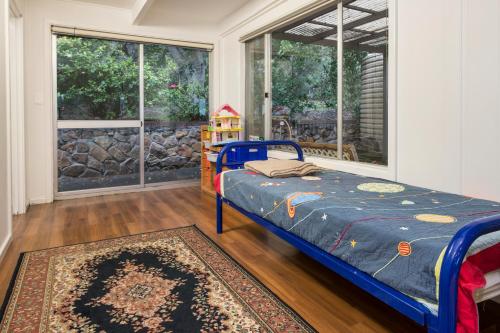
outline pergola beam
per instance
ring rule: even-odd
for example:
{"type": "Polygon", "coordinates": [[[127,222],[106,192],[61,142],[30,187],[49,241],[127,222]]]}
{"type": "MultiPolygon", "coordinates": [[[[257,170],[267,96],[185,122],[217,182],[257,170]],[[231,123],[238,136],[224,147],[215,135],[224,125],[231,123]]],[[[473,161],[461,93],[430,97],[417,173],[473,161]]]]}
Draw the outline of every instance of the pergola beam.
{"type": "Polygon", "coordinates": [[[350,47],[354,47],[361,44],[361,43],[376,39],[380,37],[387,36],[387,30],[380,32],[363,37],[355,39],[349,41],[344,43],[344,46],[350,47]]]}
{"type": "Polygon", "coordinates": [[[374,14],[378,12],[373,10],[372,10],[357,6],[348,4],[349,5],[344,5],[345,8],[349,8],[350,9],[367,13],[372,14],[374,14]]]}
{"type": "Polygon", "coordinates": [[[324,22],[317,21],[316,19],[312,20],[309,22],[311,23],[323,26],[332,28],[336,28],[336,25],[324,22]]]}
{"type": "MultiPolygon", "coordinates": [[[[343,25],[343,30],[346,31],[351,29],[377,20],[388,16],[388,10],[382,10],[384,11],[376,12],[377,13],[362,18],[349,23],[343,25]]],[[[312,41],[317,40],[321,40],[336,33],[338,29],[334,28],[332,29],[331,29],[316,35],[312,39],[312,41]]]]}
{"type": "Polygon", "coordinates": [[[344,30],[349,30],[365,24],[368,23],[375,21],[379,19],[384,18],[388,16],[388,9],[381,11],[371,15],[349,23],[344,25],[344,30]]]}
{"type": "MultiPolygon", "coordinates": [[[[284,32],[291,29],[291,28],[299,26],[303,24],[311,21],[310,15],[306,17],[301,19],[300,19],[285,27],[279,29],[278,32],[284,32]]],[[[334,11],[337,10],[337,7],[332,9],[333,8],[329,7],[324,9],[323,9],[315,14],[316,19],[317,18],[321,16],[334,11]]],[[[344,0],[343,3],[344,6],[353,2],[357,0],[344,0]]],[[[317,24],[321,23],[315,22],[313,23],[317,24]]],[[[322,25],[327,25],[324,23],[322,23],[322,25]]]]}
{"type": "MultiPolygon", "coordinates": [[[[344,48],[347,49],[353,49],[361,51],[365,51],[371,53],[384,53],[385,51],[385,47],[381,46],[359,45],[348,45],[344,44],[344,48]]],[[[337,40],[332,40],[324,39],[320,41],[312,42],[315,44],[324,46],[337,47],[337,40]]]]}
{"type": "MultiPolygon", "coordinates": [[[[336,10],[329,7],[329,10],[325,9],[317,13],[315,18],[311,19],[310,16],[302,19],[293,23],[293,25],[289,25],[274,32],[273,35],[276,38],[298,42],[328,46],[336,46],[337,42],[336,40],[325,39],[337,33],[337,26],[334,24],[318,21],[318,17],[336,10]],[[310,23],[330,28],[328,30],[309,36],[291,33],[287,33],[288,30],[298,27],[305,23],[310,23]]],[[[356,28],[371,22],[387,17],[388,13],[387,9],[380,11],[376,11],[369,9],[359,7],[351,4],[355,0],[344,0],[343,7],[367,13],[368,15],[343,25],[343,31],[354,31],[369,35],[350,40],[344,43],[344,47],[350,49],[356,49],[369,52],[384,53],[384,46],[373,46],[361,44],[387,35],[387,30],[377,32],[358,29],[356,28]]]]}
{"type": "Polygon", "coordinates": [[[140,25],[142,22],[146,14],[151,7],[155,0],[136,0],[131,10],[132,18],[132,24],[135,25],[140,25]]]}

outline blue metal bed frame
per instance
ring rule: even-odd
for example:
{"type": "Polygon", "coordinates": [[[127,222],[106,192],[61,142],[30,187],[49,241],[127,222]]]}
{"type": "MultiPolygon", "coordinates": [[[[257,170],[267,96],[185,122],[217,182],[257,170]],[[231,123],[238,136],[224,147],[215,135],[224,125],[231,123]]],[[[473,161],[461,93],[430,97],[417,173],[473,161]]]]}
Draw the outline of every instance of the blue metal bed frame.
{"type": "MultiPolygon", "coordinates": [[[[444,255],[439,282],[439,307],[437,315],[433,314],[429,309],[419,302],[390,287],[374,278],[310,243],[258,216],[245,210],[218,194],[216,198],[217,230],[218,235],[223,232],[223,224],[222,207],[225,203],[272,232],[301,251],[351,282],[422,326],[426,326],[428,331],[434,333],[456,333],[458,280],[462,262],[471,244],[482,235],[500,230],[500,215],[479,219],[461,228],[452,239],[444,255]]],[[[300,161],[304,160],[302,149],[297,143],[290,141],[247,141],[227,144],[218,155],[216,166],[216,173],[220,174],[225,166],[234,169],[243,167],[245,160],[224,162],[224,157],[231,151],[237,148],[252,149],[257,149],[270,146],[292,146],[296,151],[300,161]]]]}

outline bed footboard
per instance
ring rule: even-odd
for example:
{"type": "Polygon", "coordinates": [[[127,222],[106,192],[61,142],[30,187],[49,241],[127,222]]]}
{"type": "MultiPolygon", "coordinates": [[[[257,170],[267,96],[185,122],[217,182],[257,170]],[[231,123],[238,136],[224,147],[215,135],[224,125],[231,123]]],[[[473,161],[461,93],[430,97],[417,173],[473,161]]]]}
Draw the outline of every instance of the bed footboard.
{"type": "MultiPolygon", "coordinates": [[[[300,146],[296,142],[283,140],[278,141],[273,140],[269,141],[251,141],[235,142],[225,145],[218,155],[216,165],[216,174],[220,174],[223,170],[224,167],[229,167],[234,169],[243,167],[245,162],[250,160],[240,160],[227,162],[225,158],[229,152],[239,148],[256,148],[272,146],[291,146],[297,151],[297,160],[303,161],[304,159],[303,152],[300,146]]],[[[217,233],[220,234],[223,232],[222,202],[222,196],[218,193],[216,195],[216,215],[217,233]]]]}
{"type": "Polygon", "coordinates": [[[429,332],[450,333],[456,332],[457,314],[458,282],[462,263],[472,243],[480,236],[500,230],[500,215],[479,219],[465,226],[457,232],[450,242],[444,256],[441,271],[439,285],[439,306],[437,322],[433,328],[429,327],[429,332]]]}

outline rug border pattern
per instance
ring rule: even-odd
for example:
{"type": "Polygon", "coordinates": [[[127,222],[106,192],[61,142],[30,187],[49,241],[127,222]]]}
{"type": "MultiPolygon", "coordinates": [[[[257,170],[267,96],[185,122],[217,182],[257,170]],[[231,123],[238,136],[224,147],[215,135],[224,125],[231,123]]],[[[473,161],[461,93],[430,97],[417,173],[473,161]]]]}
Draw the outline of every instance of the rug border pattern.
{"type": "MultiPolygon", "coordinates": [[[[15,290],[23,285],[24,275],[29,258],[32,254],[69,247],[82,246],[89,244],[95,244],[104,243],[109,241],[135,237],[140,240],[142,236],[158,233],[188,229],[194,230],[215,252],[229,262],[238,272],[244,276],[267,297],[271,300],[307,332],[317,332],[308,322],[289,305],[241,264],[234,259],[230,254],[207,235],[195,224],[188,226],[184,226],[141,233],[73,244],[68,244],[44,249],[22,252],[20,253],[16,267],[13,273],[0,310],[0,332],[4,332],[10,323],[13,314],[19,293],[15,290]],[[16,296],[16,300],[12,299],[16,296]]],[[[259,315],[227,282],[207,261],[198,251],[194,249],[188,241],[184,238],[182,234],[176,235],[182,239],[182,240],[198,258],[204,262],[210,270],[231,292],[236,297],[241,301],[243,306],[247,307],[258,320],[262,324],[269,328],[268,324],[262,319],[259,315]]],[[[46,332],[43,328],[43,320],[46,316],[41,312],[39,332],[46,332]]],[[[44,293],[43,305],[47,301],[47,297],[52,297],[47,292],[47,287],[44,293]]],[[[42,306],[43,311],[46,311],[46,307],[42,306]]],[[[46,283],[51,283],[49,278],[46,283]]],[[[50,274],[50,268],[47,273],[50,274]]]]}

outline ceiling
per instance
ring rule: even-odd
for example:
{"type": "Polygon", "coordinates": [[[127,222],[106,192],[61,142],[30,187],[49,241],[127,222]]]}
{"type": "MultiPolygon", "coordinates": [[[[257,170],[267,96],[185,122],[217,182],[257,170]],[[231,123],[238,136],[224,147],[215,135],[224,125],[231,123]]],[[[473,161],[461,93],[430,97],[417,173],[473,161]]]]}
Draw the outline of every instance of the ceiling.
{"type": "MultiPolygon", "coordinates": [[[[145,25],[161,26],[210,25],[219,23],[226,17],[244,5],[253,0],[148,0],[150,3],[142,17],[140,24],[145,25]]],[[[132,10],[136,0],[72,0],[83,2],[128,9],[132,10]]],[[[138,0],[139,4],[145,0],[138,0]]]]}
{"type": "Polygon", "coordinates": [[[251,0],[156,0],[146,15],[145,20],[148,24],[159,25],[165,24],[180,25],[188,24],[197,25],[216,24],[245,4],[251,0]]]}
{"type": "Polygon", "coordinates": [[[91,3],[108,6],[116,7],[121,8],[125,8],[129,9],[132,8],[132,7],[135,2],[135,0],[78,0],[76,1],[91,3]]]}

